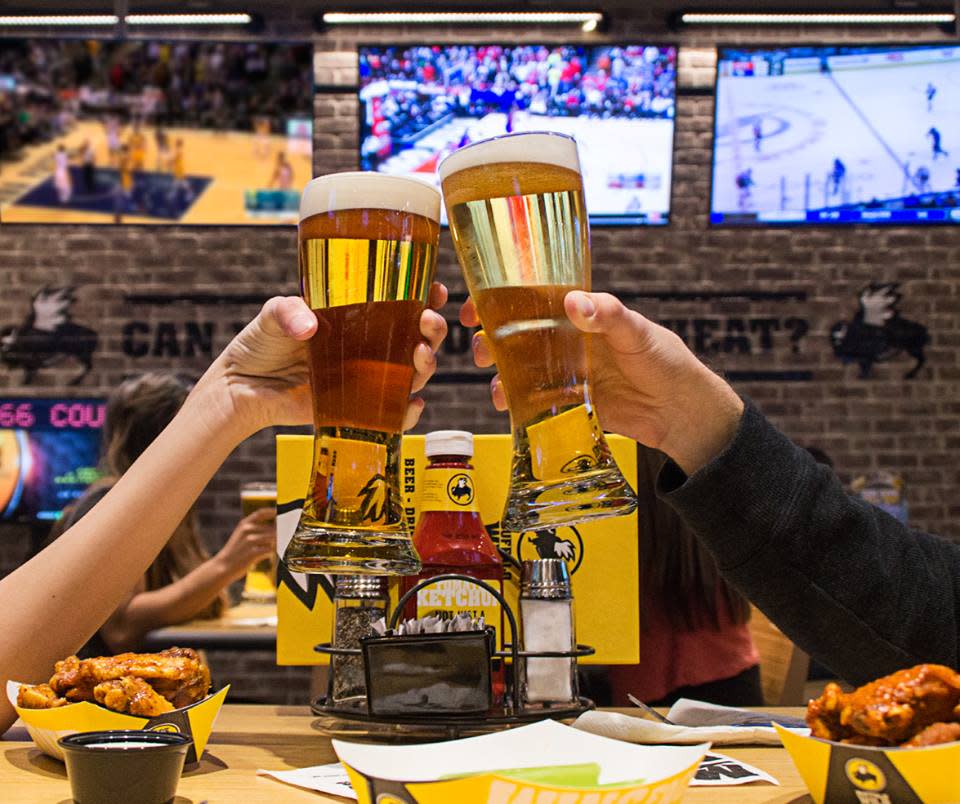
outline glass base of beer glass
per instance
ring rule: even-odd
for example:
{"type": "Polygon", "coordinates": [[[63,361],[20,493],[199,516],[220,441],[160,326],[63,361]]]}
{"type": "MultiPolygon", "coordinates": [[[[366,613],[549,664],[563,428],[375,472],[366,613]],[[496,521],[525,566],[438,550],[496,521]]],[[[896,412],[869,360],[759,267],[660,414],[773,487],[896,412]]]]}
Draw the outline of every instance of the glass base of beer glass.
{"type": "Polygon", "coordinates": [[[627,515],[636,510],[637,502],[634,493],[617,467],[591,471],[569,478],[552,482],[512,482],[501,525],[502,531],[518,533],[555,528],[601,518],[627,515]]]}
{"type": "Polygon", "coordinates": [[[378,531],[367,529],[340,528],[328,526],[313,527],[301,522],[285,553],[284,562],[291,571],[308,573],[395,575],[412,575],[421,572],[421,563],[412,543],[409,532],[400,530],[378,531]]]}
{"type": "Polygon", "coordinates": [[[267,591],[252,590],[244,589],[241,594],[241,599],[246,602],[263,603],[270,603],[276,601],[276,591],[267,592],[267,591]]]}

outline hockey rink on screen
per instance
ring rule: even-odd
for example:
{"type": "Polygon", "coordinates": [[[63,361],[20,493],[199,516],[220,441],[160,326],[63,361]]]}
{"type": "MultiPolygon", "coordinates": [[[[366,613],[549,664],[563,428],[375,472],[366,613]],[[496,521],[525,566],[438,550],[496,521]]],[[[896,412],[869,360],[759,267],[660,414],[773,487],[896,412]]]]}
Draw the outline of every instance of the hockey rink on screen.
{"type": "Polygon", "coordinates": [[[903,197],[913,192],[949,190],[956,187],[960,162],[960,50],[954,49],[952,58],[931,54],[929,61],[918,63],[873,64],[775,76],[721,77],[716,100],[716,139],[712,210],[724,213],[812,209],[903,197]],[[749,169],[753,184],[747,197],[737,185],[737,176],[749,169]],[[835,159],[840,159],[847,170],[840,187],[831,179],[835,159]],[[944,154],[935,155],[930,128],[938,129],[944,154]],[[758,122],[762,133],[758,143],[754,132],[758,122]],[[924,188],[921,184],[924,170],[930,175],[924,188]],[[932,99],[928,100],[927,87],[936,89],[932,99]]]}

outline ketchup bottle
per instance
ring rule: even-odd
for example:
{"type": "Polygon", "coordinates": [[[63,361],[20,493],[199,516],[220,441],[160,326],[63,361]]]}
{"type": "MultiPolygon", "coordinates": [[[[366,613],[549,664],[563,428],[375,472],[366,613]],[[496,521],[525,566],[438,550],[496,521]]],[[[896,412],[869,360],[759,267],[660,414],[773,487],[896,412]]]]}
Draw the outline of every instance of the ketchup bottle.
{"type": "MultiPolygon", "coordinates": [[[[435,431],[426,435],[424,449],[429,462],[423,474],[420,512],[413,539],[423,570],[415,579],[404,579],[404,591],[424,579],[447,573],[463,574],[486,582],[502,594],[504,573],[502,559],[484,527],[477,504],[473,468],[470,461],[473,455],[473,435],[463,431],[435,431]]],[[[421,590],[404,615],[422,617],[433,614],[448,618],[465,611],[476,617],[484,614],[485,624],[497,630],[499,643],[502,630],[502,613],[500,603],[482,588],[464,581],[442,581],[421,590]]]]}

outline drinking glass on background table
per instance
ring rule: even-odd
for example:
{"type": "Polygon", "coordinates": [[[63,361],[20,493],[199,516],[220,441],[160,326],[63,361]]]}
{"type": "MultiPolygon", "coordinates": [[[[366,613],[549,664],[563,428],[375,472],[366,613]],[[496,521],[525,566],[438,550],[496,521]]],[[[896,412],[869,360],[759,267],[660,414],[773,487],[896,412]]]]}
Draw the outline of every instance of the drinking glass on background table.
{"type": "Polygon", "coordinates": [[[306,186],[301,203],[299,234],[299,265],[302,296],[318,318],[318,330],[308,344],[315,427],[312,473],[298,527],[283,557],[288,567],[298,572],[348,574],[414,574],[421,569],[404,516],[399,481],[401,431],[414,377],[412,354],[420,339],[419,324],[435,273],[439,235],[440,193],[421,180],[371,173],[340,173],[314,179],[306,186]]]}
{"type": "Polygon", "coordinates": [[[471,295],[492,348],[510,409],[514,448],[511,482],[501,528],[516,532],[550,528],[601,517],[627,514],[635,509],[637,500],[616,464],[600,427],[590,393],[587,338],[568,321],[562,303],[569,290],[590,290],[589,228],[576,142],[569,136],[553,133],[523,133],[494,138],[455,151],[439,167],[446,210],[456,251],[471,295]]]}
{"type": "MultiPolygon", "coordinates": [[[[250,566],[247,572],[242,596],[244,600],[263,602],[270,602],[276,600],[276,552],[270,556],[262,559],[250,566]]],[[[240,493],[242,516],[246,517],[258,510],[264,508],[276,509],[277,499],[276,483],[268,482],[249,482],[241,484],[240,493]]]]}

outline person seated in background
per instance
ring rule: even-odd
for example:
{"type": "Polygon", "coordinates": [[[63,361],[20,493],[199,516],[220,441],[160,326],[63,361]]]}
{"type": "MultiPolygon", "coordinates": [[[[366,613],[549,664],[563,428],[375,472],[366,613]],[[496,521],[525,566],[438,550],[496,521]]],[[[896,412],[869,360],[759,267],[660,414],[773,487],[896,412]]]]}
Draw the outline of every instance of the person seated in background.
{"type": "MultiPolygon", "coordinates": [[[[147,631],[197,618],[213,618],[221,615],[229,603],[227,586],[244,575],[249,565],[271,554],[275,547],[275,512],[265,507],[240,520],[223,547],[212,558],[198,533],[196,513],[192,508],[176,526],[163,549],[131,591],[129,597],[121,604],[80,652],[81,658],[135,649],[147,631]]],[[[52,530],[50,539],[54,540],[91,510],[172,420],[188,396],[189,387],[171,372],[151,372],[125,381],[109,396],[103,432],[101,470],[105,476],[91,486],[79,500],[68,508],[52,530]]]]}
{"type": "MultiPolygon", "coordinates": [[[[0,684],[9,680],[32,682],[46,680],[54,663],[80,649],[129,595],[131,586],[145,573],[218,468],[238,444],[269,425],[305,425],[313,421],[305,343],[317,330],[317,317],[299,296],[268,300],[256,318],[232,340],[201,377],[167,427],[116,482],[99,503],[46,548],[0,581],[0,684]]],[[[419,391],[436,369],[436,351],[446,334],[446,322],[434,311],[446,302],[446,288],[436,283],[431,290],[429,307],[420,318],[421,339],[413,351],[414,392],[419,391]]],[[[424,400],[413,396],[407,409],[403,429],[413,428],[422,413],[424,400]]],[[[5,696],[0,696],[0,735],[8,729],[17,715],[5,696]]]]}
{"type": "MultiPolygon", "coordinates": [[[[670,456],[657,478],[657,495],[674,509],[712,555],[724,579],[746,597],[803,650],[855,686],[922,662],[960,666],[960,545],[909,528],[872,505],[846,493],[835,473],[785,436],[694,355],[676,334],[631,310],[610,294],[570,291],[563,300],[567,317],[578,330],[589,334],[593,375],[591,398],[604,429],[633,439],[670,456]]],[[[485,334],[474,338],[475,362],[482,367],[493,365],[494,356],[485,334]]],[[[460,312],[460,322],[469,327],[480,324],[475,307],[469,300],[460,312]]],[[[491,384],[495,406],[505,411],[506,397],[498,377],[491,384]]]]}
{"type": "Polygon", "coordinates": [[[670,706],[681,697],[734,706],[758,706],[763,704],[758,655],[749,630],[750,607],[748,601],[722,579],[712,556],[671,507],[656,496],[656,480],[666,458],[656,451],[642,446],[638,450],[638,474],[637,481],[640,575],[640,664],[607,667],[612,706],[630,706],[629,693],[649,705],[670,706]]]}

